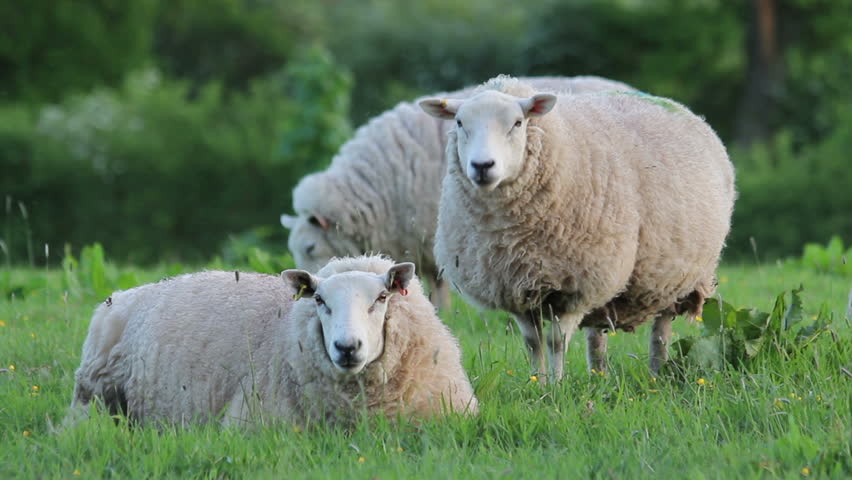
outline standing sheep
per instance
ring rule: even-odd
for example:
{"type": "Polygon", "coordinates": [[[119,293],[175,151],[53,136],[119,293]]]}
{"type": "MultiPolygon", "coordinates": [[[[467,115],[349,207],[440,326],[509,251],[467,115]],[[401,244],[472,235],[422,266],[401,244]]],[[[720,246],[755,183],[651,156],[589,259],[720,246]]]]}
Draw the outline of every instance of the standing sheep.
{"type": "MultiPolygon", "coordinates": [[[[304,177],[293,191],[294,208],[298,216],[281,215],[281,225],[291,230],[288,244],[298,267],[314,271],[335,256],[357,255],[369,252],[380,252],[401,260],[414,261],[429,280],[433,303],[442,310],[449,309],[449,290],[439,277],[433,255],[433,249],[441,182],[446,167],[445,154],[447,122],[429,117],[413,103],[402,103],[375,118],[357,131],[352,139],[343,145],[327,170],[304,177]]],[[[575,93],[610,90],[633,90],[626,84],[596,77],[541,77],[527,79],[534,87],[542,90],[575,93]]],[[[462,98],[470,95],[475,89],[470,88],[446,95],[452,98],[462,98]]]]}
{"type": "Polygon", "coordinates": [[[484,91],[467,100],[441,99],[424,100],[419,104],[430,114],[457,122],[448,142],[449,167],[443,182],[435,249],[436,262],[464,296],[483,307],[502,309],[512,313],[528,345],[534,370],[547,371],[541,342],[548,341],[553,379],[562,378],[564,349],[577,327],[587,328],[589,368],[605,369],[606,337],[602,330],[618,328],[631,331],[650,316],[656,316],[652,334],[650,364],[655,373],[665,361],[675,314],[699,315],[705,298],[715,292],[714,274],[729,227],[735,195],[733,169],[721,141],[704,121],[673,101],[634,92],[589,94],[571,96],[540,93],[520,80],[500,76],[488,82],[484,91]],[[549,333],[542,328],[542,315],[552,321],[549,333]]]}
{"type": "Polygon", "coordinates": [[[244,424],[259,416],[279,417],[300,425],[321,420],[347,423],[365,411],[388,415],[427,417],[450,411],[476,413],[479,405],[461,365],[459,344],[437,317],[422,290],[411,263],[396,264],[382,257],[337,258],[314,275],[301,270],[288,270],[277,276],[214,271],[186,275],[116,293],[95,311],[82,354],[69,421],[85,415],[94,397],[100,398],[112,412],[122,411],[142,423],[161,421],[180,423],[220,418],[223,424],[244,424]]]}

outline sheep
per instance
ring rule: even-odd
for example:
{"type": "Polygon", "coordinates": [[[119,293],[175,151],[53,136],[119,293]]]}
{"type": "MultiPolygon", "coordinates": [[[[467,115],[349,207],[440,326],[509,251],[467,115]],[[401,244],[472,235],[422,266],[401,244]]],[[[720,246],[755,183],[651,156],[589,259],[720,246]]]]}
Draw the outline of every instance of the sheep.
{"type": "Polygon", "coordinates": [[[479,403],[463,370],[458,342],[436,315],[414,274],[414,265],[376,256],[335,259],[314,275],[302,270],[286,270],[279,276],[217,271],[193,273],[115,293],[95,310],[83,350],[67,425],[87,416],[90,404],[97,397],[112,413],[123,412],[135,422],[181,424],[217,420],[226,425],[248,426],[258,419],[275,418],[301,425],[322,422],[349,424],[364,412],[417,419],[453,412],[476,414],[479,403]]]}
{"type": "MultiPolygon", "coordinates": [[[[327,170],[305,176],[293,191],[293,206],[298,216],[281,215],[281,225],[290,230],[288,245],[298,268],[314,271],[334,256],[356,255],[368,252],[381,252],[400,260],[414,261],[430,282],[432,302],[443,312],[450,306],[449,290],[441,279],[432,254],[441,182],[446,165],[444,155],[448,123],[425,115],[415,104],[404,102],[375,118],[357,131],[353,138],[342,146],[327,170]]],[[[528,79],[535,88],[575,93],[609,90],[634,90],[625,84],[597,77],[541,77],[528,79]]],[[[475,89],[468,88],[445,95],[454,98],[469,96],[475,89]]]]}
{"type": "Polygon", "coordinates": [[[421,108],[439,118],[456,120],[447,143],[448,170],[444,177],[435,244],[435,258],[445,277],[471,302],[481,307],[505,310],[513,315],[526,342],[533,368],[555,380],[562,379],[565,347],[578,326],[586,329],[588,368],[604,372],[606,366],[606,329],[631,331],[649,317],[655,317],[651,338],[650,368],[655,375],[666,360],[672,321],[676,314],[700,315],[704,300],[715,291],[715,272],[728,231],[735,197],[734,172],[725,148],[709,125],[675,101],[636,92],[610,92],[571,96],[536,92],[534,87],[505,75],[489,81],[481,92],[466,100],[438,98],[421,100],[421,108]],[[542,341],[548,341],[549,372],[542,351],[542,341]],[[544,332],[542,317],[551,321],[550,332],[544,332]]]}

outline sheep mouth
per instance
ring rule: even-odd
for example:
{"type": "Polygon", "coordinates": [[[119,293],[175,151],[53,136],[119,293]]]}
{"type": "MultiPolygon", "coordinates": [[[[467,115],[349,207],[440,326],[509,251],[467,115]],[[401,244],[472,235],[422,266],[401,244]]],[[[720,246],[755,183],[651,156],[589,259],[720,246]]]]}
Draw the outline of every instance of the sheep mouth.
{"type": "Polygon", "coordinates": [[[357,374],[362,370],[364,366],[364,362],[360,360],[352,359],[341,359],[332,362],[338,370],[339,370],[343,373],[352,374],[357,374]]]}
{"type": "Polygon", "coordinates": [[[477,174],[470,175],[469,178],[475,187],[488,191],[492,190],[497,186],[498,180],[490,175],[486,174],[476,173],[477,174]]]}

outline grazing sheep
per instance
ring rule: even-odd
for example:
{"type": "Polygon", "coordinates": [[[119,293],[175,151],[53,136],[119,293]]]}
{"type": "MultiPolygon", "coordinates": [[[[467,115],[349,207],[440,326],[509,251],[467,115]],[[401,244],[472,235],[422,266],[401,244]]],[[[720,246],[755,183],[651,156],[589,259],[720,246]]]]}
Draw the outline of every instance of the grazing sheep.
{"type": "MultiPolygon", "coordinates": [[[[343,145],[327,170],[304,177],[293,191],[294,208],[298,216],[282,215],[280,220],[283,226],[291,230],[288,244],[298,267],[314,271],[335,256],[357,255],[369,252],[381,252],[400,260],[413,261],[418,264],[422,275],[429,278],[433,303],[441,310],[449,309],[449,291],[440,278],[433,256],[433,246],[441,184],[445,168],[446,131],[450,123],[427,116],[413,103],[401,103],[391,110],[375,118],[357,131],[353,138],[343,145]]],[[[527,79],[534,87],[542,90],[575,93],[609,90],[633,90],[625,84],[596,77],[542,77],[527,79]]],[[[470,95],[474,88],[446,94],[450,98],[462,98],[470,95]]]]}
{"type": "Polygon", "coordinates": [[[724,147],[711,128],[685,107],[670,100],[630,91],[569,96],[540,93],[522,81],[502,76],[488,82],[485,89],[468,100],[448,99],[423,100],[419,105],[432,115],[457,121],[448,141],[449,168],[444,179],[434,255],[445,276],[463,295],[482,307],[503,309],[513,314],[528,346],[534,368],[546,372],[542,341],[547,340],[553,378],[562,378],[564,349],[577,327],[587,327],[589,368],[605,369],[606,337],[602,330],[616,328],[631,331],[650,316],[656,316],[651,343],[651,368],[655,373],[665,361],[673,316],[683,313],[696,315],[715,288],[714,274],[729,227],[735,195],[733,170],[724,147]],[[550,332],[543,331],[541,316],[552,320],[550,332]]]}
{"type": "Polygon", "coordinates": [[[479,405],[462,367],[458,342],[439,320],[414,275],[413,263],[395,264],[382,256],[335,259],[314,276],[302,270],[288,270],[277,276],[216,271],[190,274],[116,293],[96,310],[83,349],[69,420],[85,416],[94,397],[100,397],[112,413],[121,411],[143,423],[162,421],[180,423],[218,418],[224,423],[245,424],[256,418],[277,417],[299,424],[324,420],[347,423],[365,411],[393,416],[429,417],[450,411],[476,413],[479,405]]]}

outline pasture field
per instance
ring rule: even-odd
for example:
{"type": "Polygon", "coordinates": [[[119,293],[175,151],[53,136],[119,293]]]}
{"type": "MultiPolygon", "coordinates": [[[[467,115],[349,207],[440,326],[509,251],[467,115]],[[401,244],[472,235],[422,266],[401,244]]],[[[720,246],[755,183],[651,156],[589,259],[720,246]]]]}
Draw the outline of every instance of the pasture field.
{"type": "MultiPolygon", "coordinates": [[[[207,425],[188,428],[132,428],[103,415],[56,434],[51,427],[60,423],[72,395],[73,379],[91,313],[106,289],[155,280],[180,270],[179,266],[144,269],[106,265],[104,275],[86,276],[59,269],[5,267],[0,276],[0,470],[0,478],[401,478],[803,478],[852,478],[852,338],[852,328],[845,312],[851,277],[817,273],[783,264],[721,267],[719,292],[727,303],[770,311],[777,293],[802,285],[806,317],[814,316],[824,302],[833,316],[832,329],[807,347],[769,357],[744,369],[727,366],[720,369],[670,368],[654,380],[647,371],[647,324],[635,334],[618,333],[610,338],[610,371],[604,377],[585,372],[584,335],[576,335],[569,348],[566,380],[557,385],[543,385],[531,378],[523,342],[505,313],[479,314],[456,299],[456,310],[443,316],[463,344],[465,365],[480,397],[482,412],[477,418],[454,417],[419,424],[366,420],[351,430],[322,427],[301,431],[285,424],[260,426],[246,433],[207,425]]],[[[699,334],[704,326],[676,320],[675,339],[699,334]]]]}

